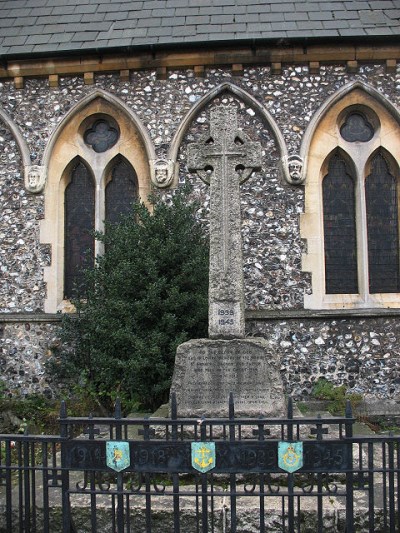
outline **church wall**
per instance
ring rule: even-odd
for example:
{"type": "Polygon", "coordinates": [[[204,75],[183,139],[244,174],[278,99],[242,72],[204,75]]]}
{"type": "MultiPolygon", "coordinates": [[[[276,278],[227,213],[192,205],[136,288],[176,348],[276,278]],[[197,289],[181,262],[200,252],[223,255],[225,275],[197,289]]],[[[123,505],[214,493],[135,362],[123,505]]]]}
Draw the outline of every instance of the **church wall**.
{"type": "Polygon", "coordinates": [[[298,399],[305,398],[311,394],[313,384],[322,377],[337,385],[347,384],[349,392],[362,394],[364,398],[400,399],[400,326],[398,318],[390,317],[360,317],[356,318],[339,316],[337,318],[325,319],[305,318],[274,320],[269,322],[256,320],[247,323],[247,333],[252,336],[261,336],[267,338],[272,352],[280,353],[282,375],[287,393],[298,399]]]}
{"type": "Polygon", "coordinates": [[[25,316],[25,320],[20,322],[6,321],[0,324],[0,336],[1,350],[0,355],[1,381],[5,388],[3,393],[8,396],[19,397],[31,394],[42,393],[49,398],[56,396],[60,393],[60,388],[46,370],[46,363],[49,359],[60,346],[59,333],[59,323],[32,320],[29,316],[25,316]]]}
{"type": "MultiPolygon", "coordinates": [[[[272,74],[269,67],[247,67],[242,76],[233,77],[229,69],[206,69],[204,78],[196,78],[193,71],[179,70],[168,72],[166,81],[157,79],[154,71],[131,72],[129,83],[112,74],[95,75],[95,85],[85,85],[82,77],[60,77],[58,88],[50,88],[46,79],[26,79],[23,90],[17,90],[12,81],[0,82],[0,105],[17,126],[28,144],[33,164],[39,164],[52,131],[72,107],[97,87],[114,94],[136,113],[148,131],[159,157],[165,157],[174,134],[186,114],[199,99],[221,83],[229,81],[242,88],[264,105],[277,123],[285,139],[290,154],[298,153],[303,135],[311,119],[326,99],[351,80],[362,80],[380,91],[396,106],[400,108],[400,73],[386,73],[384,65],[360,65],[357,73],[349,73],[344,66],[334,65],[321,66],[318,74],[311,74],[306,66],[284,66],[280,74],[272,74]]],[[[52,251],[39,237],[40,221],[44,215],[44,194],[29,194],[24,187],[21,158],[15,141],[6,125],[0,123],[0,240],[1,279],[0,288],[0,310],[2,322],[2,378],[11,394],[24,394],[41,390],[49,394],[54,393],[54,385],[46,381],[44,365],[57,344],[57,324],[43,316],[46,286],[43,280],[43,269],[50,264],[52,251]],[[23,322],[12,322],[6,318],[15,313],[23,314],[23,322]],[[29,317],[40,317],[41,323],[29,317]]],[[[278,173],[279,152],[276,141],[250,106],[240,104],[239,124],[253,140],[260,140],[263,148],[263,169],[244,184],[241,191],[246,307],[248,311],[289,313],[303,310],[303,294],[312,291],[310,275],[301,271],[301,255],[307,247],[300,235],[300,215],[304,209],[304,187],[288,185],[278,173]]],[[[305,318],[274,321],[248,321],[247,328],[249,333],[270,338],[272,345],[282,356],[282,370],[288,387],[298,398],[310,393],[311,380],[326,372],[328,378],[338,384],[347,383],[352,389],[380,397],[398,397],[399,387],[396,367],[399,351],[397,318],[392,317],[346,318],[339,314],[335,319],[310,319],[305,312],[305,318]]],[[[193,142],[206,126],[206,113],[202,112],[190,127],[179,151],[180,181],[191,180],[195,186],[194,195],[202,202],[199,216],[206,219],[209,199],[206,186],[188,173],[185,163],[187,142],[193,142]]],[[[221,96],[228,101],[237,102],[237,98],[221,96]]]]}

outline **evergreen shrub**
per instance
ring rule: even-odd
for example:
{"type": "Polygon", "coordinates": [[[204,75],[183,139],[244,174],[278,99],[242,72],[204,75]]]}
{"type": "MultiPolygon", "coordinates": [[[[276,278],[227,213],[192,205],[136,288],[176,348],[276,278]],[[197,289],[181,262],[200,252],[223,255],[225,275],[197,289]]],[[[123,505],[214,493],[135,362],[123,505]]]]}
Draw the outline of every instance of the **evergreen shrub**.
{"type": "Polygon", "coordinates": [[[208,230],[196,219],[197,204],[189,201],[190,191],[186,186],[177,190],[170,201],[166,202],[156,196],[151,197],[152,212],[142,203],[135,204],[130,215],[124,217],[120,223],[106,226],[104,233],[96,233],[96,237],[104,246],[104,254],[97,257],[95,267],[85,271],[85,296],[73,300],[77,314],[63,316],[62,339],[70,348],[58,354],[52,366],[58,377],[71,378],[82,387],[106,401],[119,396],[124,400],[147,409],[154,409],[167,400],[177,346],[187,340],[206,336],[208,319],[208,230]]]}

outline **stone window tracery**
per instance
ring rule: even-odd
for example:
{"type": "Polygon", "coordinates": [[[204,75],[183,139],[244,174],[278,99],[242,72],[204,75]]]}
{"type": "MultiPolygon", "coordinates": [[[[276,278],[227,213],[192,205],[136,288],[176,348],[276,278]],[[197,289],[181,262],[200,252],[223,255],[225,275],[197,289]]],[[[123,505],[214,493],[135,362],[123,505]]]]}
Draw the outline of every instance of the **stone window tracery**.
{"type": "Polygon", "coordinates": [[[307,244],[307,252],[303,257],[303,270],[311,272],[312,288],[305,296],[305,307],[319,309],[393,307],[400,307],[399,201],[400,187],[400,174],[398,162],[400,158],[400,127],[397,121],[380,102],[359,88],[336,100],[334,105],[325,112],[315,130],[310,143],[305,194],[305,211],[301,219],[301,233],[307,244]]]}
{"type": "Polygon", "coordinates": [[[136,117],[117,100],[107,94],[85,98],[85,105],[79,105],[63,121],[50,144],[47,156],[47,181],[45,191],[45,217],[41,224],[40,239],[42,244],[51,244],[51,264],[44,269],[44,279],[47,285],[47,296],[44,307],[47,314],[59,311],[73,311],[70,300],[75,295],[74,290],[82,287],[81,268],[89,264],[93,264],[96,256],[103,253],[103,244],[93,238],[92,230],[103,231],[105,219],[115,223],[131,209],[133,202],[141,199],[146,202],[151,191],[150,163],[148,141],[143,133],[144,129],[136,117]]]}
{"type": "Polygon", "coordinates": [[[374,129],[364,114],[357,112],[350,112],[346,119],[345,123],[340,127],[340,133],[344,140],[350,142],[367,142],[371,140],[374,134],[374,129]]]}
{"type": "Polygon", "coordinates": [[[110,124],[110,122],[104,119],[97,119],[91,127],[87,129],[84,135],[84,139],[85,143],[91,146],[95,152],[102,153],[108,150],[115,145],[118,140],[119,136],[118,130],[110,124]]]}
{"type": "Polygon", "coordinates": [[[95,251],[95,241],[93,231],[102,229],[102,219],[112,223],[117,223],[121,220],[121,216],[128,214],[137,198],[137,179],[136,174],[132,166],[121,158],[117,157],[111,162],[110,177],[105,188],[105,205],[97,205],[97,210],[100,214],[100,219],[95,217],[96,207],[96,201],[101,203],[103,195],[95,195],[95,185],[88,167],[80,160],[74,165],[70,173],[70,181],[65,190],[64,220],[65,224],[64,235],[64,298],[69,299],[75,296],[85,295],[83,269],[94,265],[95,251]]]}

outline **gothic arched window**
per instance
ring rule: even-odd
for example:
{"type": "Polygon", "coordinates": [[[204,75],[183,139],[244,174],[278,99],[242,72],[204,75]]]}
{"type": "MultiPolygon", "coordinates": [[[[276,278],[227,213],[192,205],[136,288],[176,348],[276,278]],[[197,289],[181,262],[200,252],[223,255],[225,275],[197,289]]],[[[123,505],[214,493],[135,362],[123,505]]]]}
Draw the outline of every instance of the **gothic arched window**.
{"type": "Polygon", "coordinates": [[[151,143],[146,130],[134,113],[113,95],[99,91],[86,97],[73,108],[55,131],[44,158],[47,163],[47,175],[45,195],[45,216],[40,229],[41,243],[50,245],[51,261],[44,269],[44,279],[47,285],[47,295],[44,306],[46,313],[67,312],[75,310],[70,301],[74,296],[84,295],[82,269],[95,263],[95,258],[104,253],[104,243],[94,238],[95,231],[103,232],[105,219],[114,224],[120,220],[121,215],[129,212],[134,202],[142,199],[146,203],[151,191],[150,162],[154,160],[151,143]]]}
{"type": "Polygon", "coordinates": [[[94,262],[94,239],[93,232],[95,225],[95,190],[93,180],[87,167],[80,161],[73,168],[71,174],[71,180],[65,190],[65,204],[64,208],[65,218],[64,244],[65,254],[64,266],[65,270],[64,283],[64,298],[70,298],[76,293],[84,292],[82,270],[87,267],[92,266],[94,262]]]}
{"type": "Polygon", "coordinates": [[[307,243],[307,250],[303,257],[303,270],[311,273],[311,286],[304,296],[305,307],[316,309],[341,309],[385,307],[400,307],[400,245],[399,241],[400,147],[400,115],[379,93],[373,98],[373,90],[368,92],[357,86],[346,94],[344,90],[333,98],[325,110],[319,112],[319,117],[309,138],[304,214],[301,219],[301,234],[307,243]]]}

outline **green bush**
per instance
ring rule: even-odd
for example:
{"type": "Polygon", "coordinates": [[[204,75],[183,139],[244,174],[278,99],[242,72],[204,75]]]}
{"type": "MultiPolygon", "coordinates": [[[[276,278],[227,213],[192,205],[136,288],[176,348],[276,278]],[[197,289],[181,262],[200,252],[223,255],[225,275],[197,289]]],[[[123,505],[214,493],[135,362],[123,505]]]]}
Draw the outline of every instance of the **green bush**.
{"type": "Polygon", "coordinates": [[[159,199],[151,198],[153,213],[142,203],[135,204],[131,214],[115,225],[107,225],[104,233],[97,233],[96,237],[104,246],[105,253],[97,258],[95,268],[85,271],[86,297],[73,300],[77,312],[75,316],[67,315],[63,316],[62,339],[72,348],[57,355],[52,367],[59,377],[70,378],[105,400],[113,400],[118,394],[124,402],[138,402],[143,408],[154,409],[167,399],[172,375],[177,346],[188,339],[203,337],[207,334],[208,286],[208,232],[196,218],[197,206],[189,201],[187,187],[177,190],[168,204],[159,199]]]}
{"type": "Polygon", "coordinates": [[[57,420],[59,412],[59,404],[39,394],[32,394],[23,398],[19,397],[15,398],[0,398],[0,412],[6,415],[4,424],[9,427],[4,428],[6,431],[24,433],[25,429],[32,433],[46,432],[53,433],[59,432],[57,420]],[[8,417],[12,414],[12,418],[8,417]]]}
{"type": "Polygon", "coordinates": [[[314,398],[321,400],[328,400],[328,411],[333,414],[338,415],[344,415],[347,401],[348,399],[352,406],[353,410],[361,404],[362,400],[362,395],[358,394],[346,394],[346,385],[335,386],[329,381],[324,378],[319,378],[313,387],[312,394],[314,398]]]}

